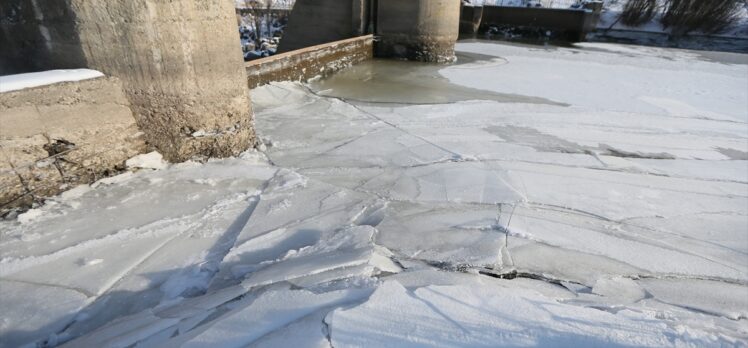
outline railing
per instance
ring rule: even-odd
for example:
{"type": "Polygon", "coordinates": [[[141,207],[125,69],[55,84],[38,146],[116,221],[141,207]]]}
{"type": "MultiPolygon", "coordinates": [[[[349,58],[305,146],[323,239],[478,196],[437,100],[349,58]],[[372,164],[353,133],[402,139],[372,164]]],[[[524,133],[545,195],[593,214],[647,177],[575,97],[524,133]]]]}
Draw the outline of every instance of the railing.
{"type": "MultiPolygon", "coordinates": [[[[526,7],[554,8],[557,9],[582,8],[584,0],[484,0],[482,5],[495,6],[526,7]]],[[[476,4],[480,4],[481,3],[475,0],[476,4]]]]}

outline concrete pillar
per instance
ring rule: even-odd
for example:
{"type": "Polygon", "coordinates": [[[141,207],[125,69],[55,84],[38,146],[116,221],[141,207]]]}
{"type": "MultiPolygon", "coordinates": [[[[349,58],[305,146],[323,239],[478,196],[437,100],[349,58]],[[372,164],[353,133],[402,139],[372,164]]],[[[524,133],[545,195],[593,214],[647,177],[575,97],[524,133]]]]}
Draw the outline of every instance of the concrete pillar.
{"type": "Polygon", "coordinates": [[[3,0],[0,9],[5,13],[16,13],[22,25],[2,24],[2,45],[10,41],[13,53],[0,52],[0,63],[7,61],[20,70],[44,70],[60,68],[87,67],[121,79],[139,126],[145,133],[147,142],[161,152],[169,161],[182,161],[197,155],[216,156],[236,155],[251,146],[255,140],[245,69],[238,42],[235,12],[232,1],[214,0],[3,0]],[[25,65],[19,58],[36,62],[25,65]]]}
{"type": "Polygon", "coordinates": [[[460,0],[378,0],[377,23],[377,36],[379,36],[376,53],[380,57],[391,57],[430,62],[450,62],[455,60],[454,46],[459,34],[460,6],[460,0]]]}

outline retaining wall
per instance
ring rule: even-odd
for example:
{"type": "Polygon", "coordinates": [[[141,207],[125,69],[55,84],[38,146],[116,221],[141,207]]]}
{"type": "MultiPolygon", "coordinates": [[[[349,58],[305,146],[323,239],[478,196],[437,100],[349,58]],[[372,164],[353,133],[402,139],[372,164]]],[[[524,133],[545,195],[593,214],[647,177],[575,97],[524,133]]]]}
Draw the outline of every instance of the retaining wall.
{"type": "Polygon", "coordinates": [[[89,183],[124,169],[124,161],[146,150],[143,135],[139,130],[119,79],[110,76],[76,82],[67,82],[10,92],[0,93],[0,216],[13,209],[27,207],[34,203],[80,184],[89,183]]]}
{"type": "Polygon", "coordinates": [[[373,58],[373,35],[367,35],[359,37],[313,46],[248,62],[246,66],[249,87],[254,88],[275,81],[303,81],[319,75],[324,76],[359,62],[373,58]]]}
{"type": "Polygon", "coordinates": [[[599,9],[596,13],[593,9],[586,10],[522,7],[494,6],[483,6],[481,28],[483,30],[491,25],[541,28],[563,32],[568,39],[572,41],[583,40],[587,32],[593,30],[599,18],[599,9]]]}

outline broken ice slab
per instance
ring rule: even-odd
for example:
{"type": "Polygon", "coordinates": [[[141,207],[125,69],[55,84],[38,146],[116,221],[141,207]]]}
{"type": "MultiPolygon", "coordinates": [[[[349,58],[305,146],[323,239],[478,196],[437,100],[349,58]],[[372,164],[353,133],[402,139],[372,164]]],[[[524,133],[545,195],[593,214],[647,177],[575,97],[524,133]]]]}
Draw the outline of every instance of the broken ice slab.
{"type": "Polygon", "coordinates": [[[521,289],[535,291],[547,297],[554,299],[568,299],[575,298],[576,294],[557,284],[541,280],[520,277],[509,280],[507,279],[501,279],[475,272],[456,272],[433,269],[424,269],[420,270],[408,271],[392,275],[386,278],[386,281],[396,281],[409,290],[414,290],[418,288],[430,286],[485,286],[516,289],[521,289]]]}
{"type": "Polygon", "coordinates": [[[181,321],[176,318],[161,318],[153,314],[150,309],[129,317],[121,318],[90,334],[70,342],[62,346],[67,348],[80,347],[124,348],[131,346],[179,323],[181,321]]]}
{"type": "Polygon", "coordinates": [[[320,310],[289,324],[262,337],[248,346],[248,348],[277,348],[282,347],[305,348],[331,348],[327,336],[327,331],[324,322],[325,317],[332,308],[329,308],[320,310]]]}
{"type": "MultiPolygon", "coordinates": [[[[202,333],[183,344],[184,348],[213,346],[228,347],[244,347],[260,338],[284,327],[289,324],[325,308],[341,306],[366,299],[373,292],[371,288],[351,289],[316,294],[306,290],[269,290],[245,307],[236,309],[230,313],[220,318],[202,333]]],[[[318,324],[319,331],[323,330],[323,324],[320,320],[318,324]]]]}
{"type": "Polygon", "coordinates": [[[25,224],[19,226],[8,221],[0,222],[0,232],[8,237],[0,241],[0,253],[5,258],[21,259],[33,256],[46,256],[67,248],[161,221],[196,214],[223,198],[243,192],[253,192],[278,170],[258,161],[233,158],[199,164],[190,162],[171,166],[168,170],[153,172],[139,172],[129,177],[126,181],[109,186],[105,185],[84,193],[80,197],[60,198],[56,200],[60,204],[49,204],[41,207],[39,216],[25,224]]]}
{"type": "Polygon", "coordinates": [[[301,288],[315,288],[337,280],[349,280],[354,281],[357,279],[364,279],[389,273],[390,274],[401,272],[402,268],[392,260],[393,254],[387,249],[381,246],[375,245],[374,250],[367,263],[361,265],[350,267],[339,267],[319,273],[289,280],[290,283],[301,288]]]}
{"type": "Polygon", "coordinates": [[[679,279],[675,277],[670,279],[643,279],[638,281],[645,290],[655,298],[662,302],[734,320],[743,320],[748,319],[748,289],[745,285],[720,281],[693,279],[679,279]]]}
{"type": "MultiPolygon", "coordinates": [[[[376,346],[380,347],[411,346],[455,347],[536,346],[550,345],[573,346],[666,346],[673,344],[673,337],[681,336],[663,321],[641,314],[630,312],[614,314],[593,309],[563,304],[527,290],[501,288],[487,285],[429,286],[410,291],[395,281],[387,281],[374,292],[367,302],[352,308],[338,309],[328,315],[332,346],[376,346]]],[[[694,331],[692,339],[695,344],[719,344],[719,339],[694,331]]]]}
{"type": "Polygon", "coordinates": [[[426,164],[414,167],[402,169],[394,169],[376,177],[366,183],[361,188],[370,192],[376,192],[389,199],[399,201],[422,202],[493,204],[522,202],[526,200],[523,186],[520,181],[512,178],[506,170],[488,163],[474,162],[455,162],[449,161],[442,163],[426,164]]]}
{"type": "Polygon", "coordinates": [[[615,221],[636,217],[655,216],[670,216],[682,214],[693,214],[701,212],[721,212],[748,213],[748,189],[745,184],[730,182],[699,181],[691,179],[656,176],[644,176],[640,174],[583,168],[572,168],[516,162],[499,162],[514,182],[522,182],[525,195],[528,201],[563,207],[572,207],[577,210],[615,221]]]}
{"type": "MultiPolygon", "coordinates": [[[[595,270],[601,275],[607,272],[606,267],[610,267],[610,275],[647,274],[678,274],[687,276],[716,277],[738,280],[745,279],[748,264],[740,264],[740,260],[745,260],[744,254],[738,250],[715,245],[711,241],[670,234],[666,232],[632,224],[619,224],[615,222],[608,222],[592,217],[585,217],[584,214],[555,212],[542,207],[533,209],[529,208],[518,209],[517,217],[512,222],[513,228],[523,231],[531,231],[531,240],[538,243],[533,246],[520,246],[510,241],[510,250],[517,266],[557,274],[565,274],[582,269],[595,270]],[[587,264],[593,258],[601,259],[590,263],[590,268],[572,266],[581,262],[587,264]],[[731,255],[729,259],[719,259],[720,256],[731,255]],[[624,271],[623,265],[631,271],[624,271]],[[566,268],[559,265],[568,264],[566,268]]],[[[560,278],[582,282],[591,287],[596,279],[581,278],[560,278]]]]}
{"type": "Polygon", "coordinates": [[[297,283],[311,285],[308,277],[324,282],[335,280],[337,276],[344,278],[351,277],[350,271],[354,270],[361,271],[361,276],[372,276],[380,271],[393,272],[399,271],[399,267],[389,259],[389,251],[375,245],[373,240],[377,230],[370,226],[355,226],[342,229],[323,237],[321,241],[315,245],[303,248],[253,273],[242,282],[242,286],[249,288],[272,284],[280,282],[297,280],[297,283]],[[298,280],[307,277],[306,281],[298,280]]]}
{"type": "Polygon", "coordinates": [[[591,291],[595,294],[617,300],[620,303],[634,303],[647,297],[647,292],[635,281],[629,278],[621,277],[605,277],[597,280],[597,281],[591,291]]]}
{"type": "Polygon", "coordinates": [[[65,347],[127,347],[137,343],[139,347],[157,346],[177,334],[183,334],[191,330],[223,306],[247,293],[246,289],[240,286],[232,286],[216,292],[159,307],[148,309],[132,315],[115,320],[70,342],[66,343],[65,347]]]}
{"type": "Polygon", "coordinates": [[[505,234],[494,228],[498,211],[497,206],[493,205],[425,204],[400,202],[395,202],[390,204],[387,214],[378,226],[379,232],[375,241],[395,252],[403,258],[409,258],[450,265],[474,265],[478,266],[493,265],[499,261],[499,250],[504,243],[505,234]]]}
{"type": "Polygon", "coordinates": [[[214,309],[234,299],[238,298],[248,292],[248,289],[240,285],[235,285],[213,292],[200,296],[184,300],[174,305],[155,309],[156,314],[160,317],[167,318],[184,318],[193,316],[199,313],[214,309]]]}
{"type": "Polygon", "coordinates": [[[46,256],[28,258],[0,266],[0,275],[12,280],[31,282],[43,282],[60,286],[79,289],[89,296],[97,296],[108,289],[117,282],[132,269],[182,231],[185,227],[170,223],[169,226],[147,226],[147,230],[131,231],[133,233],[123,233],[74,246],[46,256]],[[54,269],[49,265],[54,264],[54,269]],[[87,260],[97,260],[92,262],[87,260]]]}
{"type": "Polygon", "coordinates": [[[635,277],[646,272],[624,263],[604,256],[590,254],[554,247],[540,243],[530,243],[509,249],[518,271],[548,276],[548,278],[575,282],[589,288],[594,286],[599,278],[610,275],[629,276],[635,277]]]}
{"type": "Polygon", "coordinates": [[[259,195],[259,199],[250,219],[243,226],[238,226],[238,230],[219,266],[219,271],[209,289],[214,290],[229,284],[235,284],[237,279],[241,279],[247,274],[261,268],[268,263],[282,258],[287,254],[318,243],[325,233],[332,231],[348,224],[356,213],[359,205],[374,200],[363,194],[338,188],[331,185],[308,179],[291,170],[280,170],[268,183],[259,195]]]}
{"type": "Polygon", "coordinates": [[[0,320],[0,347],[7,348],[24,346],[37,341],[41,338],[49,337],[63,330],[68,322],[74,319],[77,313],[89,303],[91,299],[86,295],[77,290],[54,286],[34,283],[27,283],[5,280],[0,280],[0,312],[2,316],[0,320]]]}
{"type": "Polygon", "coordinates": [[[292,258],[292,259],[282,261],[262,269],[250,275],[242,284],[244,287],[251,288],[299,278],[307,276],[312,276],[325,272],[341,268],[354,267],[366,264],[371,258],[373,254],[373,249],[359,249],[349,251],[324,253],[292,258]]]}

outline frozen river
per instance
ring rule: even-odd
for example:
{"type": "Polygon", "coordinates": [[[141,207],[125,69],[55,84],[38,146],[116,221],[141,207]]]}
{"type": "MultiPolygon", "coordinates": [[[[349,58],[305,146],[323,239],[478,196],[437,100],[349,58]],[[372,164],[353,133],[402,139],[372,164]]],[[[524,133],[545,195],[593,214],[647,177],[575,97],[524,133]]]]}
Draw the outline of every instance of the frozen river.
{"type": "Polygon", "coordinates": [[[78,347],[105,346],[337,347],[356,346],[663,346],[748,345],[748,56],[606,44],[581,44],[567,49],[464,41],[457,46],[459,63],[449,66],[373,60],[309,84],[277,83],[251,91],[263,152],[249,152],[239,158],[173,165],[165,169],[123,175],[68,192],[43,207],[0,224],[0,314],[0,347],[40,342],[78,347]]]}

